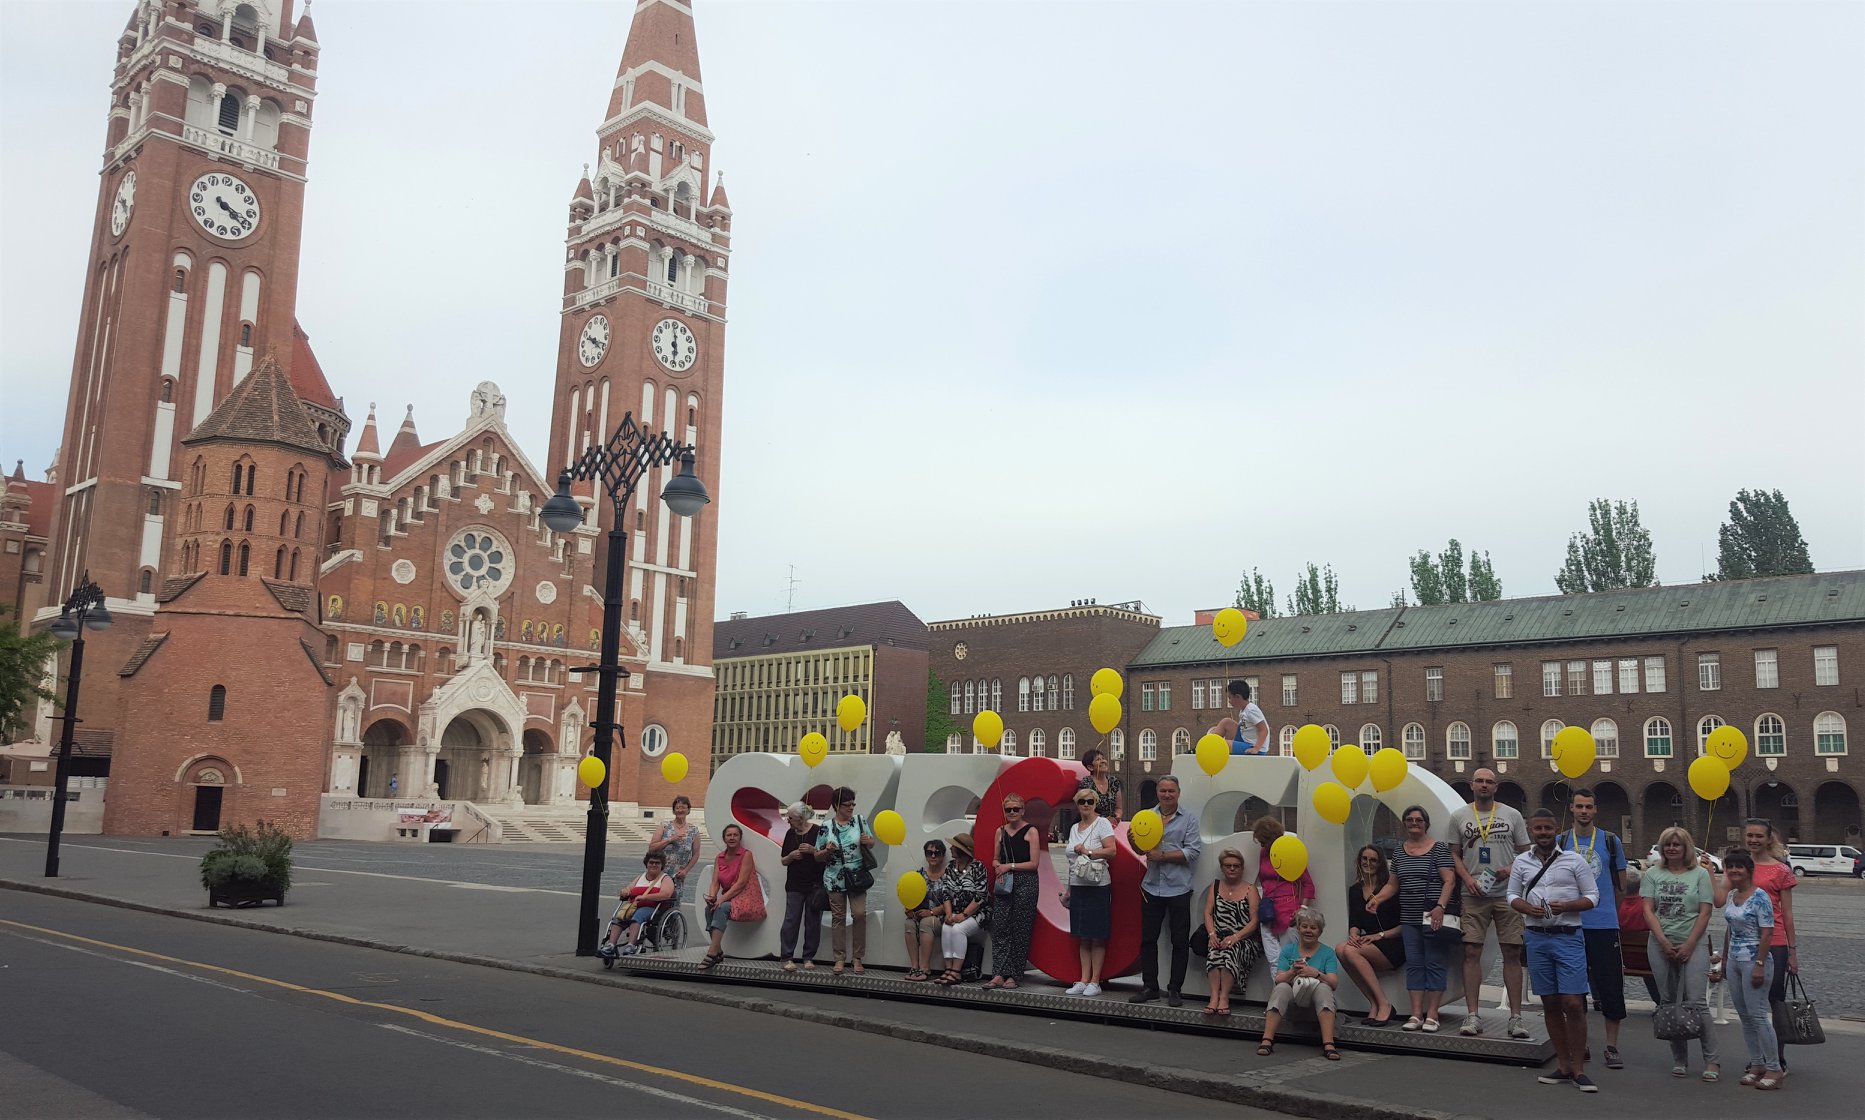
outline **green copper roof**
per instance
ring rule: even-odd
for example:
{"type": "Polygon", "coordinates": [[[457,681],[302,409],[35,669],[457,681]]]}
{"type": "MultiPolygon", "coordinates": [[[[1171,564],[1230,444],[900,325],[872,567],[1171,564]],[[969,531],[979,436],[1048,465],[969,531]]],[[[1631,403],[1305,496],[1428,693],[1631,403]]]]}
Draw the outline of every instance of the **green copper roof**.
{"type": "Polygon", "coordinates": [[[1276,618],[1252,623],[1243,641],[1227,651],[1217,643],[1208,626],[1165,627],[1132,663],[1137,666],[1219,663],[1486,646],[1597,640],[1865,621],[1865,570],[1622,590],[1598,593],[1276,618]]]}

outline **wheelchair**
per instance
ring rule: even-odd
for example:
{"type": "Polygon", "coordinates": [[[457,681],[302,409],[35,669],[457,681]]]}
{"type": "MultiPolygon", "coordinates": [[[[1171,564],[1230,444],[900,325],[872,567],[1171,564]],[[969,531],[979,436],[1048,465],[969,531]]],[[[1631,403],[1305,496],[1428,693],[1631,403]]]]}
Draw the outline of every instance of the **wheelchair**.
{"type": "MultiPolygon", "coordinates": [[[[682,909],[680,897],[673,899],[659,905],[653,917],[642,924],[640,935],[628,956],[652,952],[673,952],[685,947],[688,935],[688,921],[682,909]]],[[[598,941],[606,949],[609,928],[619,916],[625,903],[618,904],[610,919],[604,922],[598,941]]],[[[622,954],[599,951],[605,969],[611,969],[622,954]]]]}

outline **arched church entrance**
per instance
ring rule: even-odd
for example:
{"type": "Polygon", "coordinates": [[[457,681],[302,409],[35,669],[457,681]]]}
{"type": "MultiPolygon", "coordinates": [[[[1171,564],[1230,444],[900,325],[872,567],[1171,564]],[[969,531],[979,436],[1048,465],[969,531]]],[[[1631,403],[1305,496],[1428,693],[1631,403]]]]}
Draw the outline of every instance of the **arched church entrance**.
{"type": "Polygon", "coordinates": [[[523,755],[520,762],[520,790],[525,803],[535,805],[548,803],[551,799],[550,776],[547,760],[554,750],[549,737],[544,731],[534,728],[525,730],[522,737],[523,755]]]}
{"type": "Polygon", "coordinates": [[[475,708],[455,716],[442,731],[436,759],[436,782],[438,786],[441,763],[446,763],[447,796],[451,799],[481,802],[505,801],[511,798],[518,779],[516,760],[508,752],[512,737],[501,717],[486,708],[475,708]]]}
{"type": "Polygon", "coordinates": [[[392,794],[389,787],[400,768],[403,747],[412,741],[412,736],[402,724],[392,719],[383,719],[369,725],[362,738],[363,747],[356,788],[358,797],[387,797],[405,794],[410,791],[398,788],[392,794]]]}

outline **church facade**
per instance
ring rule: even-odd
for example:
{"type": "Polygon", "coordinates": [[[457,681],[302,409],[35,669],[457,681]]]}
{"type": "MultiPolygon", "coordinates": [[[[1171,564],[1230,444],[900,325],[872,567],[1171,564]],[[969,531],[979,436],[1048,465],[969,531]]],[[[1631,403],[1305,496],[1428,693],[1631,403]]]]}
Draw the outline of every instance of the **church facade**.
{"type": "MultiPolygon", "coordinates": [[[[410,410],[384,449],[373,407],[352,451],[349,416],[296,320],[296,283],[320,45],[309,17],[290,0],[139,0],[121,37],[63,443],[45,483],[9,480],[7,526],[20,529],[6,589],[38,628],[87,575],[104,589],[117,625],[88,639],[77,753],[111,776],[105,831],[166,835],[267,818],[312,836],[323,795],[467,800],[493,807],[568,806],[582,795],[573,774],[591,739],[597,651],[611,503],[585,485],[586,525],[558,535],[537,516],[559,470],[633,414],[642,427],[693,445],[716,503],[698,518],[674,518],[657,496],[676,468],[649,472],[620,526],[626,549],[621,740],[609,778],[615,812],[668,801],[658,761],[668,749],[687,752],[695,772],[681,789],[705,789],[713,694],[711,644],[729,209],[715,176],[690,2],[646,0],[636,7],[611,97],[598,123],[596,156],[569,199],[550,443],[539,461],[504,426],[504,398],[497,384],[461,385],[465,421],[448,437],[422,441],[410,410]]],[[[59,730],[47,705],[36,734],[54,742],[59,730]]]]}

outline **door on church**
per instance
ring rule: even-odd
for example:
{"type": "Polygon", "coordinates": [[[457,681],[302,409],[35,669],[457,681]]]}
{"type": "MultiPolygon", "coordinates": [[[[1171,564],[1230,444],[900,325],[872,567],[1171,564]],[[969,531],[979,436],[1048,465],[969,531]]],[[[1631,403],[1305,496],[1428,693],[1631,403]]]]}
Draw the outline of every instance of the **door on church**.
{"type": "Polygon", "coordinates": [[[196,785],[195,790],[195,798],[191,829],[197,832],[217,832],[219,828],[224,787],[217,785],[196,785]]]}
{"type": "Polygon", "coordinates": [[[450,771],[449,762],[445,759],[437,759],[434,765],[434,778],[437,788],[437,797],[443,800],[450,799],[449,785],[450,771]]]}
{"type": "Polygon", "coordinates": [[[370,759],[366,753],[360,761],[356,789],[358,797],[366,798],[370,796],[368,783],[370,764],[370,759]]]}

